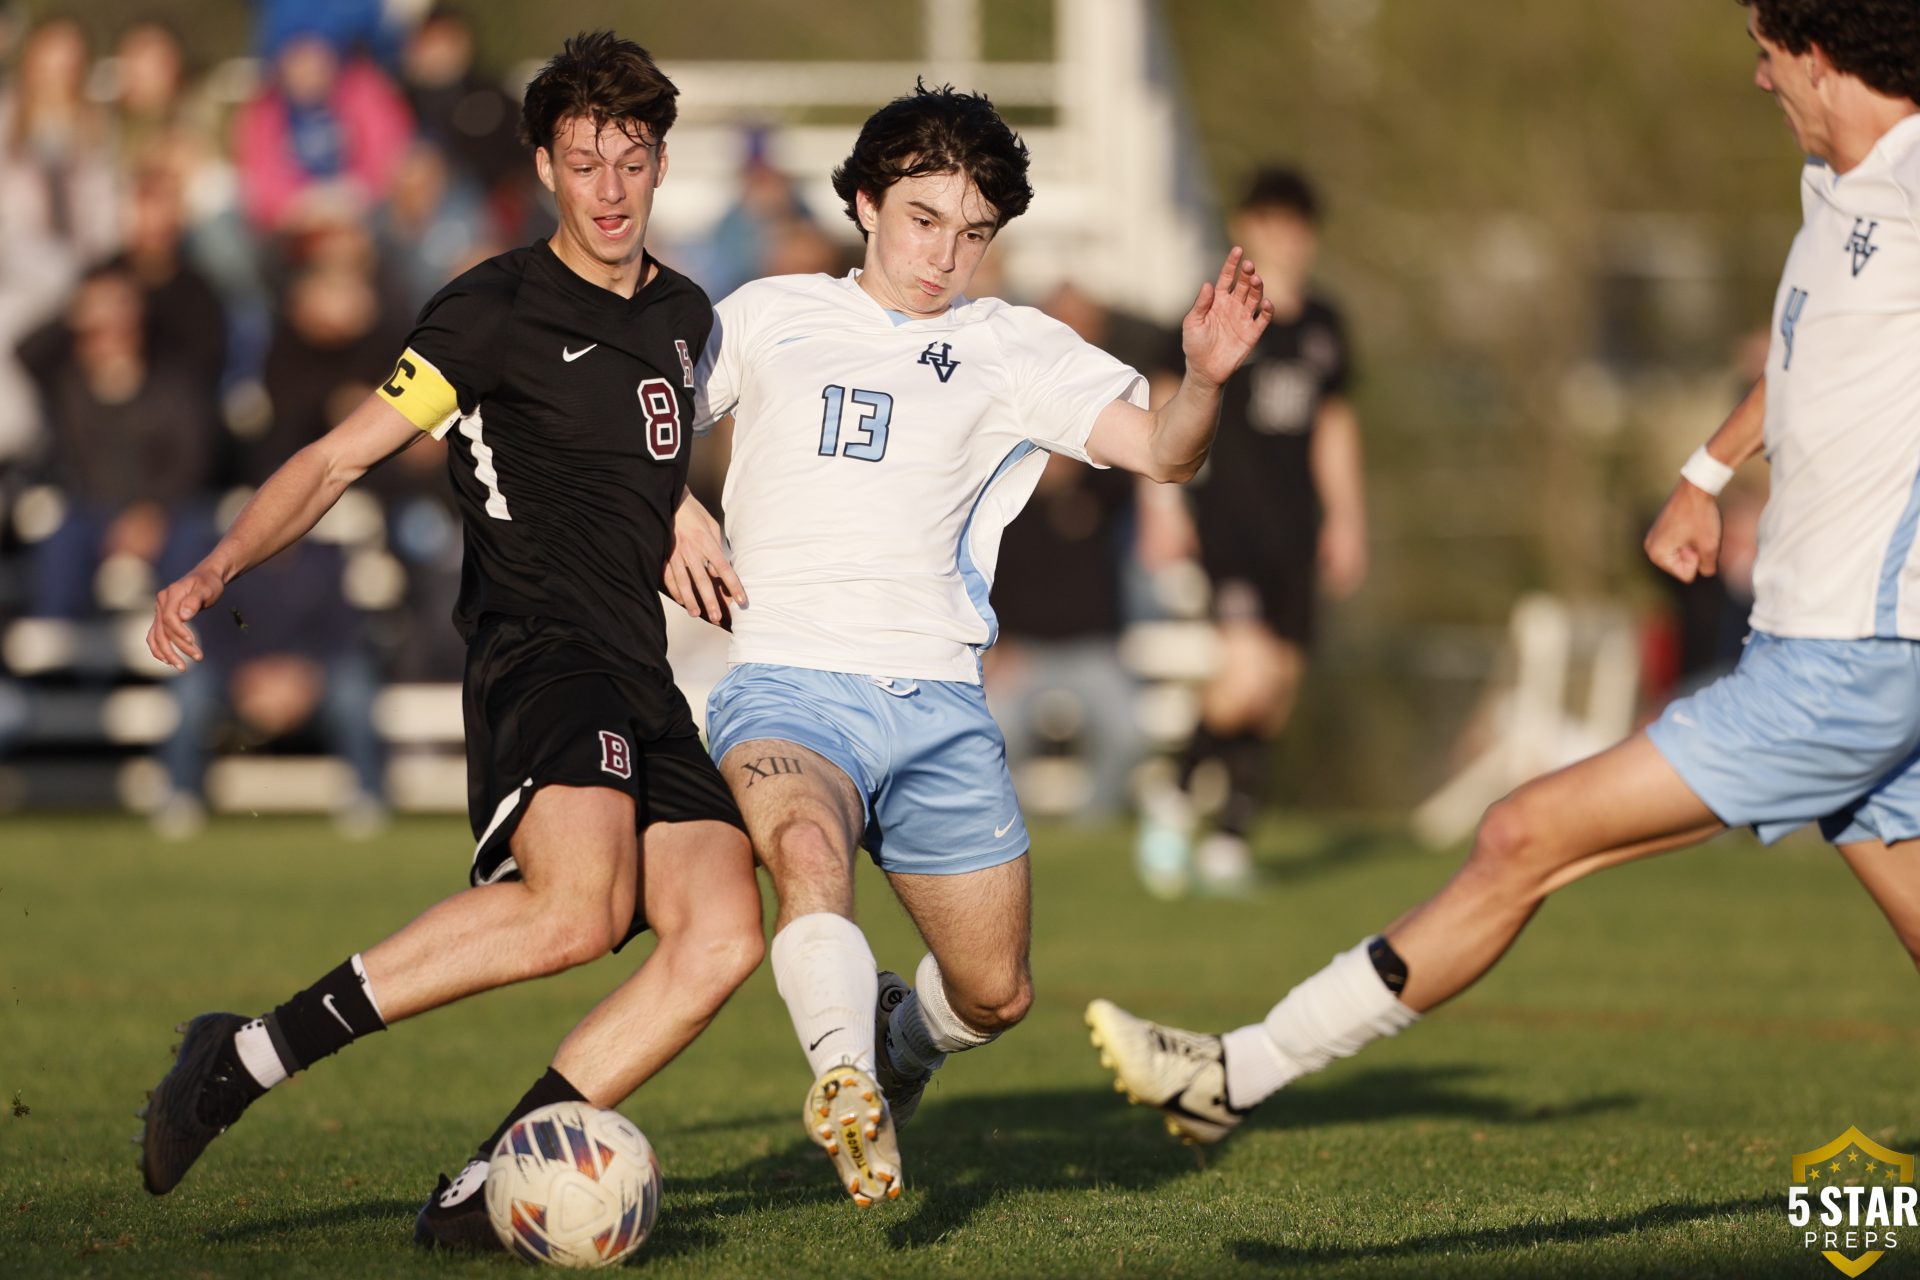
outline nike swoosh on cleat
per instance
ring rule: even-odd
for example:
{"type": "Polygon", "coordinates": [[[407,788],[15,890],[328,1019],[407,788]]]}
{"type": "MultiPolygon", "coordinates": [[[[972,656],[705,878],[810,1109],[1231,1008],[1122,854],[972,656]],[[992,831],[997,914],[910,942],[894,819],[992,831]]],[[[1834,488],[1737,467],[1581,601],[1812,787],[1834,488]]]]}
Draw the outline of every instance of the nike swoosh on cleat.
{"type": "Polygon", "coordinates": [[[597,347],[599,343],[594,343],[578,351],[573,351],[563,346],[563,361],[570,363],[578,359],[597,347]]]}
{"type": "Polygon", "coordinates": [[[355,1034],[354,1029],[351,1025],[338,1011],[334,1004],[334,998],[332,994],[323,995],[322,1005],[350,1035],[355,1034]]]}
{"type": "Polygon", "coordinates": [[[834,1034],[845,1029],[844,1027],[837,1027],[825,1033],[807,1047],[807,1051],[810,1053],[818,1049],[819,1044],[823,1043],[825,1039],[834,1034]]]}

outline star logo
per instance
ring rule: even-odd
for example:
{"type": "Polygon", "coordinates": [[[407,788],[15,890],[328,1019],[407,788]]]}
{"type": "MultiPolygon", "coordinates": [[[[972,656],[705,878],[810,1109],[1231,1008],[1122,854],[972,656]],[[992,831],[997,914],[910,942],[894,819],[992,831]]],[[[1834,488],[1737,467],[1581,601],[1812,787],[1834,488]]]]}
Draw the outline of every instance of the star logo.
{"type": "Polygon", "coordinates": [[[1787,1199],[1788,1223],[1801,1232],[1803,1249],[1820,1250],[1823,1257],[1845,1276],[1857,1277],[1873,1266],[1888,1251],[1897,1247],[1900,1230],[1920,1228],[1920,1187],[1915,1186],[1915,1157],[1883,1146],[1852,1126],[1834,1140],[1816,1149],[1794,1155],[1787,1199]]]}

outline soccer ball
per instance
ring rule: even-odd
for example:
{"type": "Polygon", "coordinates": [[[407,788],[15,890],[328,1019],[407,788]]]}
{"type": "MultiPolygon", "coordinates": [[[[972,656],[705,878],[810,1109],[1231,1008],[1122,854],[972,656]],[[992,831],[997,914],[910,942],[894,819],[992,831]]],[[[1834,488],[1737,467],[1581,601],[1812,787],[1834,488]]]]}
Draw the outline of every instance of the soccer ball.
{"type": "Polygon", "coordinates": [[[661,1194],[661,1173],[650,1144],[638,1128],[619,1113],[579,1101],[540,1107],[510,1127],[493,1150],[484,1195],[491,1224],[507,1249],[528,1261],[577,1268],[598,1267],[620,1263],[640,1248],[655,1222],[661,1194]]]}

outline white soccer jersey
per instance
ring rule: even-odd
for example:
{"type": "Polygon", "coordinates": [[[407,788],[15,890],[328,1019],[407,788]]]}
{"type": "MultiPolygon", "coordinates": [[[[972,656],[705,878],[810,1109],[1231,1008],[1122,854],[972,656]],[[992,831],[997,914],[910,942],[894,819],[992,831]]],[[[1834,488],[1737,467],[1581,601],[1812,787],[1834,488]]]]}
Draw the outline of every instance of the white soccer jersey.
{"type": "Polygon", "coordinates": [[[857,271],[838,279],[823,275],[777,277],[746,284],[716,306],[714,327],[697,375],[697,419],[705,426],[731,411],[736,422],[724,495],[727,539],[750,604],[734,612],[730,660],[881,676],[979,682],[979,654],[998,634],[988,597],[1003,529],[1028,500],[1045,465],[1044,449],[1086,461],[1085,442],[1100,411],[1119,397],[1145,407],[1145,379],[1041,312],[992,299],[964,300],[939,317],[901,322],[859,287],[857,271]]]}
{"type": "Polygon", "coordinates": [[[1776,299],[1766,379],[1765,444],[1771,464],[1771,494],[1760,524],[1752,628],[1783,637],[1846,639],[1877,637],[1920,639],[1920,560],[1914,532],[1920,524],[1920,116],[1910,116],[1886,133],[1857,167],[1842,176],[1815,160],[1802,171],[1804,222],[1790,253],[1776,299]]]}

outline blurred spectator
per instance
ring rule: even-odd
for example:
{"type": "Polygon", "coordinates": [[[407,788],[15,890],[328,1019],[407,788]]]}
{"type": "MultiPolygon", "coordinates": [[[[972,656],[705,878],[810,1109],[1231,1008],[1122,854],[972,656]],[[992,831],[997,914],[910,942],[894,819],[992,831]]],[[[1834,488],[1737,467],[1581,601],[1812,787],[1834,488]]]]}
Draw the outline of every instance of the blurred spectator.
{"type": "Polygon", "coordinates": [[[301,228],[319,217],[353,216],[385,196],[413,137],[412,119],[404,100],[385,74],[363,55],[344,56],[323,37],[309,32],[292,36],[278,49],[269,85],[241,110],[235,121],[234,147],[247,215],[257,230],[269,233],[301,228]]]}
{"type": "Polygon", "coordinates": [[[787,174],[772,164],[766,153],[767,134],[757,129],[745,134],[745,150],[738,196],[700,242],[688,248],[688,271],[712,297],[721,298],[748,281],[773,273],[767,263],[775,250],[800,247],[786,242],[795,230],[814,229],[812,217],[787,174]]]}
{"type": "Polygon", "coordinates": [[[145,19],[127,28],[117,40],[112,64],[114,69],[112,111],[113,141],[118,164],[125,172],[153,162],[176,143],[177,135],[187,128],[186,56],[176,31],[158,20],[145,19]]]}
{"type": "Polygon", "coordinates": [[[63,307],[83,265],[110,252],[118,241],[117,199],[105,118],[84,95],[89,53],[85,32],[73,18],[53,18],[34,28],[22,41],[16,72],[0,95],[0,353],[0,464],[28,453],[39,436],[39,421],[30,387],[11,353],[23,337],[63,307]]]}
{"type": "Polygon", "coordinates": [[[468,267],[505,248],[494,234],[492,220],[479,188],[449,167],[441,150],[433,143],[419,142],[410,151],[401,166],[387,202],[376,212],[372,225],[381,249],[381,258],[404,282],[399,303],[409,315],[468,267]]]}
{"type": "Polygon", "coordinates": [[[161,835],[182,839],[198,831],[204,816],[204,788],[209,752],[230,711],[240,740],[252,747],[284,738],[312,723],[327,749],[345,760],[354,773],[355,790],[336,816],[349,834],[370,835],[385,822],[384,747],[374,725],[373,706],[380,686],[361,615],[349,606],[342,591],[343,557],[338,547],[304,538],[236,583],[199,627],[206,659],[170,683],[182,710],[179,725],[160,751],[172,793],[154,817],[161,835]]]}
{"type": "MultiPolygon", "coordinates": [[[[1048,751],[1071,747],[1087,771],[1087,788],[1073,808],[1086,818],[1109,818],[1126,808],[1130,774],[1142,755],[1143,739],[1136,717],[1137,687],[1119,659],[1118,642],[1124,618],[1122,576],[1134,532],[1135,478],[1125,472],[1094,469],[1065,457],[1052,457],[1026,510],[1005,531],[992,597],[1002,636],[990,654],[986,674],[990,702],[1007,738],[1009,762],[1019,783],[1029,761],[1048,751]]],[[[1052,291],[1042,307],[1085,339],[1138,368],[1150,368],[1167,344],[1165,331],[1145,320],[1107,308],[1070,282],[1052,291]]],[[[1035,808],[1054,808],[1035,796],[1035,808]]]]}
{"type": "Polygon", "coordinates": [[[106,559],[124,555],[171,578],[191,567],[211,543],[211,523],[203,501],[213,453],[213,409],[190,371],[152,360],[147,343],[144,310],[138,283],[124,267],[108,266],[92,270],[83,281],[64,321],[47,326],[22,345],[21,357],[39,385],[52,442],[50,478],[64,493],[67,508],[60,526],[34,549],[28,609],[43,616],[77,618],[89,612],[96,571],[106,559]]]}
{"type": "Polygon", "coordinates": [[[276,60],[288,45],[308,37],[317,37],[344,55],[364,52],[386,67],[395,65],[401,35],[391,19],[397,7],[386,0],[256,0],[256,52],[267,61],[276,60]]]}
{"type": "Polygon", "coordinates": [[[448,161],[455,174],[486,192],[531,181],[532,164],[518,136],[519,103],[475,70],[473,31],[464,15],[438,5],[426,15],[407,40],[401,63],[404,89],[422,138],[435,145],[448,161]]]}
{"type": "Polygon", "coordinates": [[[266,431],[243,445],[242,480],[258,484],[293,453],[316,439],[345,417],[389,373],[406,335],[384,311],[367,272],[350,259],[332,255],[346,249],[324,252],[298,271],[287,289],[266,362],[263,381],[270,409],[266,431]]]}
{"type": "Polygon", "coordinates": [[[217,401],[227,356],[227,319],[225,305],[211,282],[186,258],[185,209],[181,178],[170,168],[155,165],[139,169],[133,178],[128,205],[124,252],[120,260],[143,291],[149,346],[158,362],[177,364],[196,379],[209,402],[217,401]]]}
{"type": "Polygon", "coordinates": [[[1168,896],[1184,892],[1195,875],[1203,888],[1233,893],[1252,881],[1252,864],[1247,842],[1271,769],[1270,749],[1291,716],[1314,628],[1320,591],[1341,599],[1359,588],[1367,572],[1364,484],[1357,422],[1349,404],[1350,356],[1341,315],[1309,285],[1317,246],[1318,199],[1306,177],[1288,168],[1258,171],[1236,209],[1229,230],[1261,273],[1275,316],[1247,362],[1223,387],[1220,424],[1209,462],[1189,489],[1199,558],[1211,581],[1220,652],[1216,674],[1202,692],[1200,721],[1182,763],[1180,785],[1148,796],[1136,857],[1149,889],[1168,896]],[[1208,766],[1225,773],[1227,796],[1212,834],[1190,850],[1192,782],[1208,766]]]}
{"type": "Polygon", "coordinates": [[[1022,802],[1042,811],[1071,811],[1090,820],[1115,816],[1127,806],[1129,774],[1140,759],[1142,736],[1136,720],[1137,689],[1117,653],[1121,622],[1120,562],[1132,527],[1133,477],[1122,472],[1094,469],[1067,457],[1050,457],[1029,506],[1005,531],[992,598],[1001,626],[1000,640],[988,654],[986,682],[991,709],[1005,733],[1009,766],[1025,791],[1022,802]],[[1070,750],[1086,770],[1086,790],[1076,797],[1034,796],[1027,767],[1035,758],[1070,750]]]}

